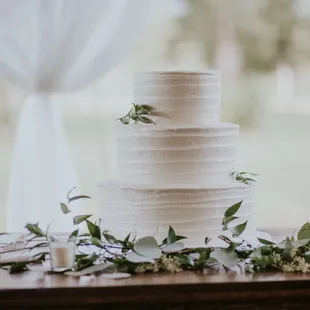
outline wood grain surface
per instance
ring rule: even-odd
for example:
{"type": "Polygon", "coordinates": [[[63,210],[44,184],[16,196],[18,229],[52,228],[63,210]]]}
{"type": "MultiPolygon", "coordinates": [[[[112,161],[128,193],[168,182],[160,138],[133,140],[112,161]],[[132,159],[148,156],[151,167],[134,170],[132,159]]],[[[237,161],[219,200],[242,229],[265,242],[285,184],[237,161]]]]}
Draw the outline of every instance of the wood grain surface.
{"type": "Polygon", "coordinates": [[[215,310],[238,309],[243,310],[252,309],[256,310],[265,309],[310,309],[310,276],[295,274],[248,274],[226,273],[218,274],[186,272],[178,274],[142,275],[120,280],[113,280],[107,279],[102,276],[77,278],[60,275],[45,275],[41,266],[35,266],[32,271],[15,275],[10,275],[4,270],[0,270],[0,309],[117,309],[174,310],[194,310],[211,309],[215,310]]]}

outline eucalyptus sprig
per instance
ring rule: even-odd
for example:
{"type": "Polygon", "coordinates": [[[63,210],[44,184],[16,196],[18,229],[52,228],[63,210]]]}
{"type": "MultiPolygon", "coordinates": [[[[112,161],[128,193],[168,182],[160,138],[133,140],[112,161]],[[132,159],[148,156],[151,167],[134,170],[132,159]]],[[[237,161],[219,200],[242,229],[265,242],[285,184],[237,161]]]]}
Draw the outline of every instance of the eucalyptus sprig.
{"type": "Polygon", "coordinates": [[[247,185],[251,185],[253,183],[251,182],[256,182],[256,180],[249,176],[258,176],[258,174],[246,172],[239,172],[235,171],[231,173],[231,175],[234,179],[243,183],[247,185]]]}
{"type": "Polygon", "coordinates": [[[150,117],[153,113],[155,109],[151,106],[147,105],[140,105],[132,103],[133,106],[130,110],[126,115],[118,119],[122,124],[129,125],[131,120],[135,122],[136,125],[139,122],[146,124],[151,124],[156,125],[156,124],[150,117]]]}

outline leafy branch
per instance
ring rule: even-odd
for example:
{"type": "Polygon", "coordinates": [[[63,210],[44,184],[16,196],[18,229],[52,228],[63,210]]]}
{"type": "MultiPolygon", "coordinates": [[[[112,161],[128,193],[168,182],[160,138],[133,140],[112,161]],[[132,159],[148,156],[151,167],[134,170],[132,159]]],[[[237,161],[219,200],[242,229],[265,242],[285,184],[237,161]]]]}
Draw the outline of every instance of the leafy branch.
{"type": "Polygon", "coordinates": [[[146,124],[151,124],[156,125],[155,123],[150,117],[154,112],[155,109],[151,106],[147,105],[139,105],[132,103],[133,107],[130,110],[126,115],[122,117],[117,119],[118,120],[123,124],[127,125],[131,123],[130,122],[132,119],[136,124],[139,122],[146,124]]]}
{"type": "Polygon", "coordinates": [[[231,175],[234,179],[248,185],[251,185],[252,183],[257,181],[250,176],[258,176],[258,174],[251,173],[245,172],[240,172],[234,171],[236,172],[232,172],[231,175]]]}
{"type": "MultiPolygon", "coordinates": [[[[224,242],[222,247],[216,247],[208,246],[210,238],[205,238],[206,247],[186,248],[183,242],[187,237],[177,234],[173,228],[169,226],[166,238],[159,243],[154,237],[146,236],[137,240],[132,234],[128,234],[124,239],[118,239],[108,231],[100,229],[100,220],[92,221],[92,215],[76,215],[72,220],[76,228],[70,235],[77,237],[77,249],[91,246],[96,249],[91,255],[81,253],[76,255],[74,270],[68,270],[64,272],[65,275],[76,276],[91,274],[108,274],[109,278],[127,277],[131,274],[150,272],[179,272],[183,270],[199,270],[207,268],[218,268],[222,267],[226,270],[237,266],[241,267],[241,263],[245,266],[242,270],[249,272],[256,272],[272,270],[280,270],[286,272],[310,272],[310,223],[304,224],[299,231],[296,238],[292,236],[287,238],[277,245],[269,240],[258,238],[259,245],[255,246],[243,238],[243,234],[247,226],[247,221],[241,223],[238,214],[243,202],[241,201],[234,204],[225,211],[222,220],[222,233],[217,237],[224,242]],[[87,232],[79,233],[81,224],[86,224],[87,232]]],[[[22,249],[10,250],[1,253],[30,250],[41,248],[45,250],[38,253],[29,260],[24,262],[16,261],[2,263],[0,267],[9,270],[10,273],[27,271],[31,265],[45,261],[49,254],[46,250],[48,233],[41,229],[38,223],[25,225],[30,234],[27,244],[35,240],[41,240],[33,246],[26,246],[22,249]]],[[[71,212],[69,206],[71,202],[80,199],[91,198],[85,195],[71,196],[71,190],[67,198],[67,203],[61,203],[60,207],[65,215],[71,212]]]]}

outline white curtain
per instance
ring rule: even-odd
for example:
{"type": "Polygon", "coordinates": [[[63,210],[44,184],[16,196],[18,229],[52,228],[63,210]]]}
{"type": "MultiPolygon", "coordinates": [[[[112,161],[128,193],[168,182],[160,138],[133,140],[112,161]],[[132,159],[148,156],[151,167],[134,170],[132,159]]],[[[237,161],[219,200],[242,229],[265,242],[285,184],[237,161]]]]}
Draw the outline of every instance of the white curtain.
{"type": "MultiPolygon", "coordinates": [[[[138,39],[160,10],[160,3],[156,0],[10,0],[0,0],[0,76],[23,89],[28,95],[23,103],[17,130],[7,207],[7,223],[6,227],[8,232],[19,231],[23,228],[26,222],[39,222],[44,227],[59,214],[59,202],[64,201],[68,190],[77,184],[77,176],[71,158],[62,122],[61,114],[56,104],[52,104],[51,97],[56,93],[75,90],[87,86],[103,75],[128,54],[138,39]]],[[[56,230],[65,231],[67,221],[60,221],[53,225],[56,230]]],[[[81,207],[75,206],[75,213],[82,212],[81,207]]]]}

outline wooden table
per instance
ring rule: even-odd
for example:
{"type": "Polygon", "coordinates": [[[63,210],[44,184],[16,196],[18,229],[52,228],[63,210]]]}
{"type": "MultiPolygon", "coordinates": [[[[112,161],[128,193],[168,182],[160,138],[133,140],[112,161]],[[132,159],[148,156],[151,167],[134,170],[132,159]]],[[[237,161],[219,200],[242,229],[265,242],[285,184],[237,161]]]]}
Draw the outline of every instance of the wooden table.
{"type": "Polygon", "coordinates": [[[179,274],[143,275],[121,280],[110,280],[100,276],[96,278],[92,277],[75,278],[61,275],[45,275],[40,267],[36,267],[31,271],[16,275],[10,275],[4,270],[0,270],[0,309],[54,309],[61,310],[66,309],[131,310],[135,309],[144,310],[234,310],[267,310],[310,309],[310,276],[293,274],[238,274],[234,273],[214,274],[184,272],[179,274]]]}

